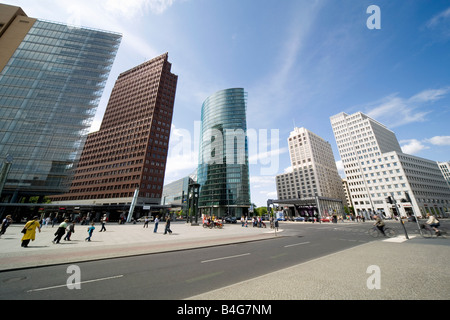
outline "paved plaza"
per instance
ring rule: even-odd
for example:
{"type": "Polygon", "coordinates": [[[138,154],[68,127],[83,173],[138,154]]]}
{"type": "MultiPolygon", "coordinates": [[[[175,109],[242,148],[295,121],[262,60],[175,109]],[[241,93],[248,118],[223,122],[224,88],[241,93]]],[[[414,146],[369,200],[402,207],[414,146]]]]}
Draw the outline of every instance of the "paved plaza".
{"type": "MultiPolygon", "coordinates": [[[[450,296],[450,240],[441,238],[427,239],[412,236],[409,241],[401,236],[394,239],[377,240],[366,243],[262,276],[190,298],[200,300],[217,299],[218,295],[224,300],[252,300],[256,299],[267,300],[339,299],[378,300],[404,299],[411,300],[448,300],[450,296]],[[374,265],[379,271],[378,288],[368,288],[374,265]]],[[[181,222],[171,224],[172,234],[164,234],[164,223],[160,223],[157,234],[153,232],[154,223],[150,223],[148,228],[143,228],[143,224],[133,224],[119,225],[111,222],[106,225],[107,232],[99,232],[101,225],[97,224],[91,242],[86,242],[87,226],[77,225],[71,241],[61,240],[60,244],[52,244],[56,227],[43,227],[28,248],[21,248],[20,243],[22,225],[11,225],[0,240],[0,271],[13,269],[117,257],[189,249],[250,241],[257,241],[282,236],[284,223],[280,223],[280,228],[277,232],[269,228],[242,228],[240,224],[226,224],[223,229],[205,229],[201,226],[194,226],[181,222]]]]}

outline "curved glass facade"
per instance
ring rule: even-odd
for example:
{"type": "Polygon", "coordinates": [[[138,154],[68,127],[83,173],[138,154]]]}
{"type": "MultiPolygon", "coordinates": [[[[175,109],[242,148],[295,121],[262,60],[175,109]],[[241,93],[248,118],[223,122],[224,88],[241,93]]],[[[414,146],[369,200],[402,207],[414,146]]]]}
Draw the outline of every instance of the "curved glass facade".
{"type": "Polygon", "coordinates": [[[199,207],[202,214],[220,217],[228,215],[239,217],[247,215],[250,204],[248,153],[246,115],[246,107],[247,93],[241,88],[234,88],[220,91],[207,98],[203,104],[201,118],[202,122],[198,172],[198,182],[200,186],[199,207]]]}
{"type": "Polygon", "coordinates": [[[38,20],[33,25],[0,74],[0,158],[4,157],[8,154],[14,158],[5,188],[6,194],[19,193],[19,196],[47,195],[60,193],[67,190],[74,164],[84,143],[83,139],[87,133],[95,113],[122,37],[120,34],[84,28],[75,28],[62,24],[38,20]]]}

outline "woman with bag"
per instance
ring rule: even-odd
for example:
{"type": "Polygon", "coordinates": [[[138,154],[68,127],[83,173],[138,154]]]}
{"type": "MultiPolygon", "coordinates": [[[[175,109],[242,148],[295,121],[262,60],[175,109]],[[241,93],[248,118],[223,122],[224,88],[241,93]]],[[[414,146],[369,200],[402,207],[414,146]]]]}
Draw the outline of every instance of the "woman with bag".
{"type": "Polygon", "coordinates": [[[34,241],[35,239],[36,232],[36,228],[38,228],[39,232],[41,232],[39,221],[38,222],[39,219],[36,215],[33,219],[27,222],[22,231],[23,234],[24,232],[24,235],[21,240],[22,240],[22,247],[26,248],[31,240],[34,241]]]}

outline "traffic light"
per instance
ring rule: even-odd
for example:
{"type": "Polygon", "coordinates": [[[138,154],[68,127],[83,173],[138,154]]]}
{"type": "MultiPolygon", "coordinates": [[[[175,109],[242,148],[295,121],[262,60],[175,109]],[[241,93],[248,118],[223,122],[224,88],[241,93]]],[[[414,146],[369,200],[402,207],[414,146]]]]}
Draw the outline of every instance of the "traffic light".
{"type": "Polygon", "coordinates": [[[393,198],[390,196],[386,198],[386,202],[390,204],[394,204],[393,198]]]}

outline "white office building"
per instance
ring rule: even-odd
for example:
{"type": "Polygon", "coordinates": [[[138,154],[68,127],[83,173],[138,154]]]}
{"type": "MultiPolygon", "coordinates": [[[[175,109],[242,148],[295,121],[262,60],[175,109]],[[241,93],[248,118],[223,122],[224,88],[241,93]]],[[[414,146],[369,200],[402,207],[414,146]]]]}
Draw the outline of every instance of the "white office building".
{"type": "Polygon", "coordinates": [[[443,176],[450,188],[450,161],[446,161],[448,162],[437,162],[443,176]]]}
{"type": "Polygon", "coordinates": [[[367,218],[376,213],[380,213],[387,217],[400,214],[402,216],[415,215],[424,217],[428,213],[444,216],[450,204],[450,190],[443,177],[436,162],[403,153],[394,132],[375,120],[360,112],[351,115],[340,113],[330,118],[337,145],[344,168],[352,200],[356,214],[367,218]],[[391,204],[386,201],[387,197],[392,197],[396,203],[391,204]]]}
{"type": "Polygon", "coordinates": [[[300,205],[302,199],[307,205],[307,199],[311,199],[313,205],[320,208],[319,216],[329,216],[335,212],[343,214],[343,208],[346,204],[344,191],[342,187],[342,181],[337,169],[335,160],[330,143],[312,132],[304,128],[296,128],[291,133],[288,139],[288,143],[291,161],[291,171],[283,174],[277,175],[276,180],[278,200],[280,204],[287,203],[300,205]]]}

